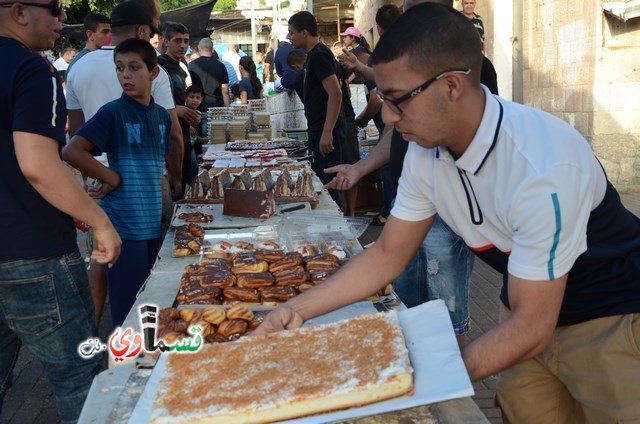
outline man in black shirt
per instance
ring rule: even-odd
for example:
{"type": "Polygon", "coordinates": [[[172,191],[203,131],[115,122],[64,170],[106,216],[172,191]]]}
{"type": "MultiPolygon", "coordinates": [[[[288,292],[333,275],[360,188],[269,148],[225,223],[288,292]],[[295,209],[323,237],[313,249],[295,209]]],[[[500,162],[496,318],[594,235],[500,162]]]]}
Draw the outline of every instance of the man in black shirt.
{"type": "Polygon", "coordinates": [[[212,41],[208,38],[202,38],[198,44],[198,48],[200,57],[190,62],[188,66],[189,70],[198,76],[202,84],[202,88],[204,92],[204,100],[198,109],[202,112],[206,112],[209,107],[214,107],[229,106],[228,82],[228,74],[225,66],[215,58],[213,56],[214,51],[212,41]]]}
{"type": "Polygon", "coordinates": [[[165,44],[167,49],[165,54],[158,57],[158,63],[168,72],[171,82],[173,95],[183,136],[184,152],[182,171],[182,188],[184,193],[185,185],[190,183],[197,173],[197,164],[192,156],[193,151],[190,139],[190,134],[189,127],[198,125],[201,119],[199,114],[185,106],[186,100],[186,72],[180,67],[180,61],[184,58],[189,42],[189,35],[188,30],[184,25],[177,23],[171,23],[166,26],[164,32],[165,44]]]}
{"type": "MultiPolygon", "coordinates": [[[[319,41],[316,18],[306,10],[295,14],[289,19],[289,39],[295,48],[303,48],[308,54],[304,70],[303,100],[305,107],[305,114],[308,124],[308,137],[310,149],[314,156],[312,167],[323,183],[328,184],[334,176],[324,173],[325,168],[338,165],[342,162],[342,146],[345,138],[346,130],[343,118],[342,92],[337,75],[337,63],[331,50],[319,41]]],[[[330,188],[329,192],[336,203],[341,206],[341,193],[330,188]]]]}

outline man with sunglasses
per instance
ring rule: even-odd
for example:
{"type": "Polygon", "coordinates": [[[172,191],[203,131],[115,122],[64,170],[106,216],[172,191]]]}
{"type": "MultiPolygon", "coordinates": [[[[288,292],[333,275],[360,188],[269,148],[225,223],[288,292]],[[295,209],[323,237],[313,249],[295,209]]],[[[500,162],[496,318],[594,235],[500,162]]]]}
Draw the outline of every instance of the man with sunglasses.
{"type": "Polygon", "coordinates": [[[91,256],[100,263],[113,265],[119,256],[120,239],[105,213],[82,189],[60,158],[60,150],[65,141],[66,110],[63,90],[55,68],[36,52],[53,48],[66,16],[58,0],[50,2],[0,2],[0,54],[4,61],[0,71],[0,231],[3,241],[0,245],[0,409],[6,392],[11,385],[12,374],[22,343],[42,362],[54,390],[62,423],[76,422],[93,379],[99,369],[100,355],[85,360],[78,353],[78,346],[88,339],[97,337],[93,305],[83,259],[79,254],[72,216],[93,226],[98,246],[91,256]]]}
{"type": "Polygon", "coordinates": [[[500,324],[464,348],[461,354],[472,381],[501,372],[496,394],[507,423],[530,423],[639,422],[638,386],[640,368],[640,220],[622,206],[620,198],[585,139],[567,123],[547,113],[501,99],[480,84],[481,42],[472,23],[455,9],[426,2],[410,9],[382,36],[372,57],[375,79],[384,102],[383,115],[386,122],[393,123],[410,144],[392,214],[377,242],[343,267],[332,278],[294,298],[268,316],[254,334],[299,326],[303,321],[369,296],[402,271],[439,215],[479,257],[504,275],[500,324]]]}

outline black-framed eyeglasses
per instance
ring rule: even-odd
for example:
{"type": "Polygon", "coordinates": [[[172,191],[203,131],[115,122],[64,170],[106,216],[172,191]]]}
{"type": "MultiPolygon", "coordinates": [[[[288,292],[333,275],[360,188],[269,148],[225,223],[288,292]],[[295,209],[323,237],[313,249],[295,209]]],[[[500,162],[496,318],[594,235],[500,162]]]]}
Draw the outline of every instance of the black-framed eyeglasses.
{"type": "Polygon", "coordinates": [[[378,95],[382,100],[391,110],[393,112],[401,116],[403,112],[400,106],[400,104],[417,95],[424,91],[434,82],[442,78],[450,73],[455,73],[467,75],[471,72],[471,68],[465,69],[454,69],[445,71],[430,79],[416,88],[397,98],[390,98],[381,93],[379,89],[375,88],[378,95]]]}
{"type": "Polygon", "coordinates": [[[43,4],[30,2],[16,1],[5,3],[0,3],[0,7],[8,8],[17,3],[26,6],[31,6],[44,8],[48,9],[53,17],[58,17],[62,14],[63,6],[58,0],[54,0],[49,3],[43,4]]]}

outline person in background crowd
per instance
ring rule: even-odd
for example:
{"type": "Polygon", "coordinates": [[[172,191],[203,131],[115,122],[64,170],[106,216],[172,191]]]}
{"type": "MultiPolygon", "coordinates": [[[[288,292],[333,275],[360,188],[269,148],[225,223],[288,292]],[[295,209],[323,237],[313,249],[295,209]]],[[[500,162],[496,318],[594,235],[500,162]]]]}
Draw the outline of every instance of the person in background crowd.
{"type": "Polygon", "coordinates": [[[155,51],[148,41],[132,38],[119,43],[114,52],[114,59],[118,80],[124,91],[121,97],[101,107],[92,118],[81,127],[63,150],[63,159],[83,173],[103,183],[93,197],[101,200],[101,205],[111,219],[123,241],[120,261],[108,271],[109,296],[113,327],[121,326],[133,305],[139,290],[148,277],[160,247],[162,204],[162,185],[164,162],[171,149],[168,127],[172,124],[170,116],[164,108],[155,104],[151,96],[152,82],[159,73],[155,51]],[[95,159],[92,154],[97,151],[107,153],[109,162],[108,168],[95,159]]]}
{"type": "Polygon", "coordinates": [[[238,46],[235,44],[228,44],[227,51],[222,55],[222,60],[231,64],[234,70],[237,77],[241,79],[239,67],[240,55],[238,52],[238,46]]]}
{"type": "Polygon", "coordinates": [[[336,58],[340,58],[338,57],[343,54],[343,50],[345,47],[345,43],[341,41],[335,41],[332,46],[331,49],[332,52],[336,58]]]}
{"type": "Polygon", "coordinates": [[[202,38],[198,44],[198,50],[201,56],[189,63],[189,71],[197,75],[200,80],[204,94],[203,101],[198,109],[202,113],[204,118],[209,107],[214,107],[229,106],[229,79],[227,69],[222,62],[213,57],[215,51],[211,39],[207,38],[202,38]]]}
{"type": "MultiPolygon", "coordinates": [[[[307,52],[307,59],[304,71],[303,101],[308,125],[309,150],[313,153],[312,167],[323,183],[328,184],[331,180],[333,175],[325,174],[324,169],[342,163],[342,149],[345,141],[346,133],[345,124],[343,119],[344,113],[342,101],[343,95],[337,74],[339,65],[328,47],[319,41],[316,18],[306,10],[295,14],[289,20],[288,37],[294,48],[301,48],[307,52]]],[[[341,207],[341,192],[331,189],[329,193],[334,201],[341,207]]]]}
{"type": "Polygon", "coordinates": [[[71,63],[78,53],[78,49],[71,47],[66,47],[61,50],[58,57],[53,64],[56,70],[60,72],[66,72],[68,68],[70,63],[71,63]]]}
{"type": "Polygon", "coordinates": [[[242,77],[242,78],[239,82],[239,89],[242,104],[247,104],[248,100],[261,99],[262,97],[262,85],[256,75],[256,66],[249,56],[245,56],[240,58],[239,67],[242,77]]]}
{"type": "Polygon", "coordinates": [[[261,83],[264,83],[264,53],[261,51],[257,51],[255,55],[254,61],[256,65],[256,74],[258,78],[261,83]]]}
{"type": "Polygon", "coordinates": [[[500,323],[464,348],[461,354],[472,382],[500,372],[496,397],[507,423],[612,423],[639,420],[640,405],[638,401],[640,321],[640,219],[626,210],[587,141],[571,125],[548,113],[508,101],[491,94],[480,82],[482,60],[481,41],[473,24],[453,8],[427,2],[409,9],[382,36],[372,57],[376,82],[383,99],[385,121],[396,125],[410,145],[392,214],[376,243],[354,258],[329,279],[292,299],[268,316],[254,334],[300,326],[304,321],[373,294],[401,272],[417,249],[439,214],[488,265],[504,275],[500,323]]]}
{"type": "Polygon", "coordinates": [[[240,88],[238,83],[236,83],[231,86],[230,90],[231,96],[231,103],[234,104],[238,104],[238,105],[242,104],[241,97],[240,88]]]}
{"type": "Polygon", "coordinates": [[[198,45],[197,41],[196,43],[191,44],[188,51],[185,59],[186,59],[188,65],[191,61],[195,60],[200,57],[198,45]]]}
{"type": "Polygon", "coordinates": [[[106,38],[111,34],[111,29],[110,22],[108,17],[98,13],[90,13],[83,19],[83,25],[87,39],[86,45],[71,62],[66,70],[69,72],[75,63],[81,58],[88,53],[100,49],[105,43],[106,38]]]}
{"type": "Polygon", "coordinates": [[[218,60],[225,66],[227,73],[228,78],[229,96],[232,100],[233,99],[231,91],[231,87],[234,85],[238,83],[239,74],[237,74],[232,64],[228,62],[221,59],[218,60]]]}
{"type": "Polygon", "coordinates": [[[88,284],[84,261],[79,252],[73,218],[94,226],[97,245],[91,256],[95,261],[113,266],[119,257],[121,241],[105,212],[87,195],[60,157],[60,149],[65,143],[66,105],[57,72],[50,63],[36,52],[49,50],[54,46],[66,16],[61,4],[9,2],[0,6],[0,55],[3,59],[0,74],[0,139],[0,229],[4,241],[0,246],[0,414],[7,390],[12,386],[13,371],[22,346],[26,347],[41,363],[53,388],[61,423],[73,423],[77,421],[93,380],[100,369],[101,354],[86,360],[77,353],[79,345],[98,336],[91,293],[88,284]]]}
{"type": "Polygon", "coordinates": [[[483,44],[485,40],[484,27],[483,20],[481,16],[475,13],[476,0],[462,0],[462,12],[464,16],[471,20],[472,23],[479,33],[483,44]]]}
{"type": "MultiPolygon", "coordinates": [[[[184,25],[174,22],[170,22],[166,27],[163,34],[166,46],[166,54],[158,56],[158,62],[168,73],[171,81],[173,98],[176,105],[186,105],[186,87],[187,89],[186,77],[188,73],[180,65],[186,53],[187,48],[189,44],[189,35],[188,30],[184,25]]],[[[179,118],[180,126],[182,131],[184,151],[182,166],[182,180],[181,185],[183,193],[186,185],[190,183],[197,173],[197,163],[191,146],[189,126],[198,126],[201,120],[201,116],[193,110],[183,106],[183,112],[179,118]]]]}
{"type": "Polygon", "coordinates": [[[264,82],[274,82],[274,73],[275,69],[274,64],[274,48],[275,46],[273,38],[270,42],[269,49],[265,55],[264,68],[264,82]]]}
{"type": "Polygon", "coordinates": [[[306,52],[300,50],[294,49],[289,54],[287,57],[287,64],[292,70],[298,74],[295,83],[295,90],[299,97],[301,101],[303,101],[303,97],[304,75],[303,71],[307,56],[306,52]]]}
{"type": "Polygon", "coordinates": [[[278,76],[277,80],[273,82],[276,92],[282,92],[286,90],[295,90],[295,82],[297,75],[287,64],[287,60],[288,54],[295,48],[292,44],[286,41],[281,41],[275,55],[274,62],[275,69],[278,76]]]}
{"type": "MultiPolygon", "coordinates": [[[[105,104],[120,97],[122,92],[113,62],[113,53],[116,45],[125,40],[132,38],[139,38],[149,42],[151,34],[156,30],[154,22],[159,20],[160,10],[151,3],[154,15],[149,15],[139,6],[138,1],[126,1],[115,7],[111,14],[112,37],[110,45],[104,45],[98,50],[87,55],[74,65],[68,77],[66,98],[69,116],[69,138],[105,104]]],[[[166,189],[175,200],[182,196],[181,181],[183,154],[183,143],[182,134],[178,120],[178,111],[182,106],[176,106],[173,100],[169,77],[165,69],[160,69],[158,76],[153,80],[152,95],[156,103],[168,110],[172,118],[171,135],[172,150],[167,160],[168,179],[164,183],[171,188],[166,189]]],[[[99,325],[106,299],[108,288],[106,271],[103,266],[92,265],[89,269],[89,280],[96,309],[96,320],[99,325]]],[[[103,164],[108,165],[107,155],[97,157],[103,164]]],[[[171,210],[171,199],[168,199],[166,209],[171,210]]]]}
{"type": "Polygon", "coordinates": [[[355,54],[356,52],[361,51],[371,53],[370,49],[366,40],[358,29],[354,27],[348,27],[341,35],[346,49],[355,54]]]}
{"type": "MultiPolygon", "coordinates": [[[[204,93],[201,87],[194,84],[186,89],[186,106],[199,114],[202,114],[199,110],[204,98],[204,93]]],[[[204,119],[195,127],[191,126],[190,131],[191,141],[196,157],[203,154],[203,144],[206,144],[208,140],[203,136],[203,127],[204,119]]]]}

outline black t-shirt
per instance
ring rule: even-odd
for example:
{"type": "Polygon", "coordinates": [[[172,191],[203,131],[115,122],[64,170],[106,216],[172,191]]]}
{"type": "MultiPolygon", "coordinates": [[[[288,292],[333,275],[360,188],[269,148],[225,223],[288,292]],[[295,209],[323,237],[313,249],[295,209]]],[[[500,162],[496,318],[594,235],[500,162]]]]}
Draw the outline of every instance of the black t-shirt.
{"type": "MultiPolygon", "coordinates": [[[[393,131],[390,149],[390,167],[391,175],[396,184],[398,183],[402,171],[404,158],[408,148],[408,142],[403,139],[400,133],[397,132],[394,127],[393,131]]],[[[481,72],[481,83],[487,87],[493,94],[498,95],[497,75],[492,63],[489,59],[483,56],[483,60],[481,72]]]]}
{"type": "Polygon", "coordinates": [[[273,49],[270,49],[266,54],[265,59],[265,63],[269,64],[269,74],[270,78],[269,81],[273,82],[274,78],[274,70],[275,72],[274,65],[274,53],[273,49]]]}
{"type": "MultiPolygon", "coordinates": [[[[168,73],[171,84],[173,97],[176,106],[180,105],[184,106],[186,101],[186,73],[182,68],[179,63],[165,54],[158,57],[158,62],[168,73]]],[[[192,146],[190,140],[190,133],[189,129],[190,125],[186,120],[179,118],[179,122],[182,130],[184,150],[182,176],[182,185],[184,190],[185,184],[190,183],[189,178],[189,171],[191,163],[192,146]]]]}
{"type": "Polygon", "coordinates": [[[251,100],[255,99],[251,82],[251,79],[248,77],[244,77],[238,82],[239,87],[239,91],[242,92],[244,91],[247,92],[247,100],[251,100]]]}
{"type": "MultiPolygon", "coordinates": [[[[77,251],[76,233],[72,218],[54,207],[43,198],[25,178],[18,163],[14,146],[13,132],[18,131],[44,136],[59,142],[61,148],[65,142],[66,104],[61,84],[56,70],[48,61],[13,39],[0,36],[0,57],[5,58],[0,71],[0,233],[4,242],[0,244],[0,261],[51,257],[77,251]]],[[[52,161],[60,158],[51,157],[52,161]]]]}
{"type": "Polygon", "coordinates": [[[303,71],[305,75],[303,88],[305,111],[305,115],[307,119],[309,131],[317,131],[322,130],[326,119],[328,96],[321,82],[326,78],[332,75],[337,75],[337,67],[338,63],[330,49],[322,43],[317,43],[308,53],[307,60],[303,71]]]}
{"type": "Polygon", "coordinates": [[[220,87],[223,84],[228,84],[228,74],[225,66],[220,62],[212,57],[202,57],[202,56],[189,63],[188,67],[191,72],[197,75],[201,82],[201,86],[205,95],[199,110],[206,111],[208,107],[219,107],[224,105],[220,87]]]}
{"type": "Polygon", "coordinates": [[[349,85],[347,81],[352,72],[346,69],[338,62],[337,63],[336,69],[338,79],[341,86],[342,94],[342,109],[345,117],[355,117],[355,113],[351,102],[350,91],[349,85]]]}

